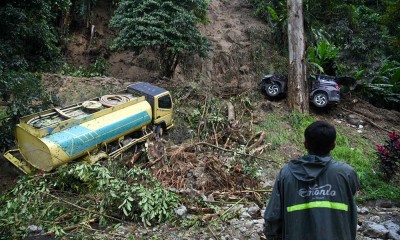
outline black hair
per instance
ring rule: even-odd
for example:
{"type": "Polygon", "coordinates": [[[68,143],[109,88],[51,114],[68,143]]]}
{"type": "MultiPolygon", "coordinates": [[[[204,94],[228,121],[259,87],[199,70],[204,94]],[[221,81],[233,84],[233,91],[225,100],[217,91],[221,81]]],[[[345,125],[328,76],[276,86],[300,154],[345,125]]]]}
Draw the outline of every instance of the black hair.
{"type": "Polygon", "coordinates": [[[304,133],[307,150],[311,154],[319,155],[323,156],[328,155],[333,148],[335,143],[336,137],[336,131],[334,127],[330,124],[324,121],[316,121],[307,127],[304,133]]]}

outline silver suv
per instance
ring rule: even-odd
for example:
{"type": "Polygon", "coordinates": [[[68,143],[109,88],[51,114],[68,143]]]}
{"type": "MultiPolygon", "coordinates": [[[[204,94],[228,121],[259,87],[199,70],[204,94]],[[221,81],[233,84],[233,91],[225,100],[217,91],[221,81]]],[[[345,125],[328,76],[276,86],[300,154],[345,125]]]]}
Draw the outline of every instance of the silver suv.
{"type": "MultiPolygon", "coordinates": [[[[340,101],[340,87],[335,80],[335,77],[328,76],[324,75],[309,76],[310,101],[317,107],[322,108],[327,106],[328,104],[337,103],[340,101]]],[[[261,89],[270,97],[276,97],[283,94],[286,94],[287,88],[288,77],[281,75],[275,75],[270,74],[263,76],[260,85],[261,89]]]]}

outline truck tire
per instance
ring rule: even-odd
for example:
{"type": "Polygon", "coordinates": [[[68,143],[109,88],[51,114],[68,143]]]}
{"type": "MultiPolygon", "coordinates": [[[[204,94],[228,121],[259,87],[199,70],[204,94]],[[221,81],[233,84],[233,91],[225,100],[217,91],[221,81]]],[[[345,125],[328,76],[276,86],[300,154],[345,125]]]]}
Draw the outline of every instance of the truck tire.
{"type": "Polygon", "coordinates": [[[161,138],[163,135],[164,130],[162,126],[161,125],[157,125],[156,129],[155,130],[156,138],[161,138]]]}

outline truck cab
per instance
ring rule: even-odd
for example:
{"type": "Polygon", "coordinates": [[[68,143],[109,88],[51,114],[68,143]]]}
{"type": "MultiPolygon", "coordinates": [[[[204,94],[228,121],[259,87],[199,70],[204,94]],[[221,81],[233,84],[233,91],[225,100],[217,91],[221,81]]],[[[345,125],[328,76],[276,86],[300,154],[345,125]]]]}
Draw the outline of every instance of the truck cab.
{"type": "Polygon", "coordinates": [[[128,92],[129,92],[143,96],[145,96],[146,101],[150,103],[153,113],[152,123],[161,130],[167,130],[173,127],[173,104],[172,99],[170,93],[166,90],[157,86],[152,85],[144,82],[140,82],[133,85],[128,86],[128,92]]]}

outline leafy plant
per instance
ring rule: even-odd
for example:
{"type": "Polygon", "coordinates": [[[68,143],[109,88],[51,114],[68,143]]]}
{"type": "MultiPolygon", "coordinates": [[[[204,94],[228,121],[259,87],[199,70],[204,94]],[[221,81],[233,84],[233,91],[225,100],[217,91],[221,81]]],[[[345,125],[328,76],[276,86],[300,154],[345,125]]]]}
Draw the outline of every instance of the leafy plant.
{"type": "Polygon", "coordinates": [[[58,58],[60,54],[59,39],[57,33],[57,29],[52,23],[60,16],[67,12],[71,3],[70,0],[64,0],[22,1],[6,0],[1,2],[0,11],[0,73],[8,71],[18,71],[22,69],[31,71],[42,70],[48,70],[56,65],[54,60],[58,58]]]}
{"type": "Polygon", "coordinates": [[[208,0],[187,1],[189,0],[179,1],[145,0],[146,1],[132,0],[122,0],[119,4],[118,8],[110,22],[110,26],[118,30],[118,34],[111,47],[115,50],[132,50],[138,52],[150,47],[157,50],[161,54],[160,65],[163,70],[160,76],[172,77],[176,67],[180,62],[183,55],[192,55],[197,54],[201,57],[205,58],[210,49],[210,45],[205,37],[203,37],[197,27],[197,24],[204,21],[208,4],[208,0]]]}
{"type": "Polygon", "coordinates": [[[8,72],[0,75],[0,95],[8,104],[6,108],[6,113],[7,117],[0,119],[0,130],[2,133],[0,137],[0,144],[2,147],[1,152],[14,145],[12,140],[13,138],[13,128],[18,122],[21,116],[40,111],[47,107],[52,103],[49,94],[43,90],[41,83],[41,79],[39,74],[34,74],[26,72],[8,72]]]}
{"type": "Polygon", "coordinates": [[[391,109],[395,109],[400,110],[400,63],[396,61],[392,61],[386,60],[376,73],[371,83],[365,82],[362,85],[362,92],[366,99],[373,104],[377,106],[391,109]]]}
{"type": "Polygon", "coordinates": [[[376,155],[377,153],[380,168],[386,181],[389,181],[394,178],[400,174],[399,169],[400,171],[400,137],[395,131],[389,135],[389,139],[387,139],[383,145],[377,145],[377,150],[376,155]]]}
{"type": "Polygon", "coordinates": [[[312,46],[308,47],[307,52],[307,57],[308,61],[314,69],[313,73],[317,73],[319,72],[324,73],[326,69],[327,71],[329,69],[331,73],[334,65],[334,62],[339,52],[338,48],[332,43],[325,39],[321,39],[314,48],[314,46],[312,46]],[[316,68],[319,71],[315,71],[316,68]]]}
{"type": "MultiPolygon", "coordinates": [[[[58,168],[56,172],[39,176],[27,176],[21,179],[11,191],[4,195],[0,196],[0,203],[3,207],[0,211],[0,235],[8,236],[12,239],[20,239],[27,234],[26,230],[29,225],[41,226],[47,231],[52,231],[60,237],[67,234],[65,227],[96,219],[101,225],[121,219],[141,221],[145,224],[149,225],[155,222],[160,222],[170,219],[174,216],[173,210],[178,204],[178,197],[173,193],[164,189],[153,179],[148,171],[135,168],[129,169],[117,163],[113,163],[107,166],[94,165],[90,166],[82,163],[80,164],[71,164],[63,168],[58,168]]],[[[82,231],[81,236],[85,236],[82,231]]],[[[75,236],[79,239],[79,235],[75,236]]]]}
{"type": "Polygon", "coordinates": [[[77,77],[95,77],[104,76],[106,73],[107,67],[107,63],[105,59],[103,58],[98,58],[95,63],[91,65],[87,68],[84,68],[81,66],[77,68],[67,63],[65,63],[62,67],[59,74],[63,75],[77,77]]]}

